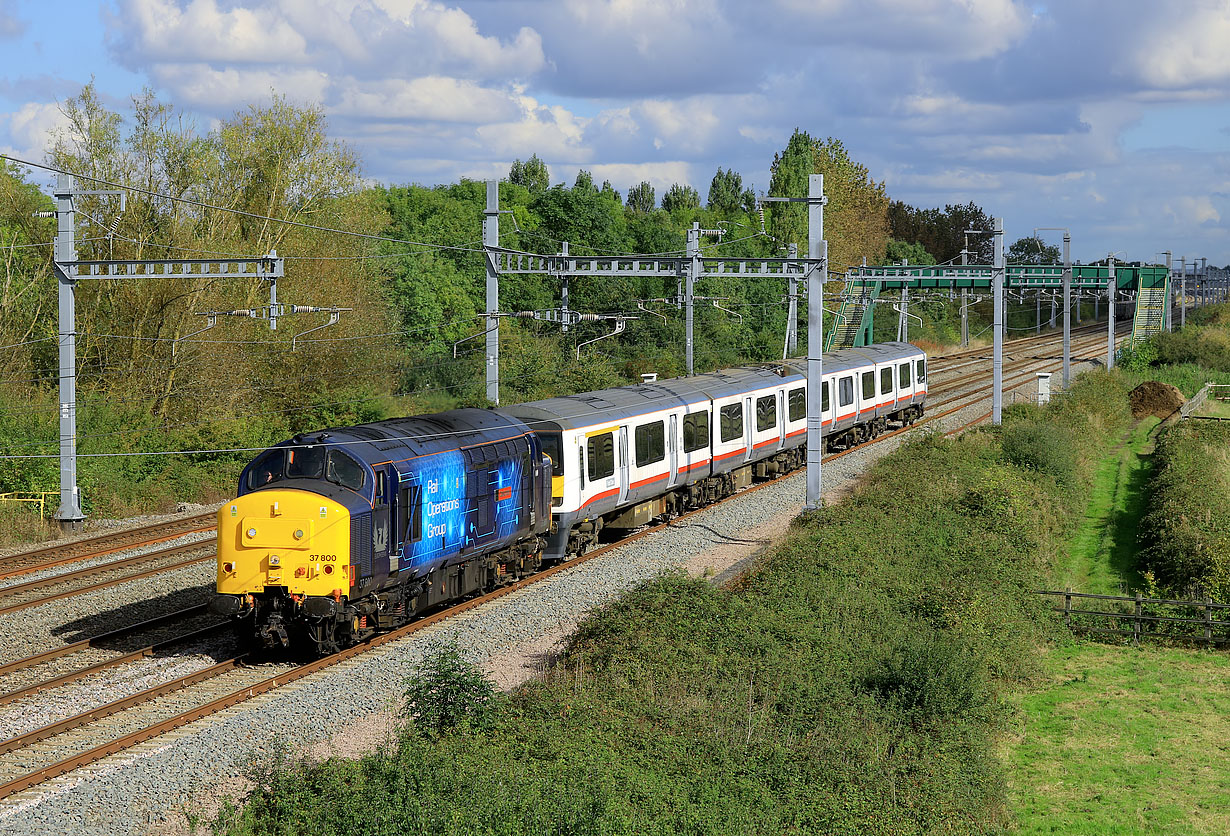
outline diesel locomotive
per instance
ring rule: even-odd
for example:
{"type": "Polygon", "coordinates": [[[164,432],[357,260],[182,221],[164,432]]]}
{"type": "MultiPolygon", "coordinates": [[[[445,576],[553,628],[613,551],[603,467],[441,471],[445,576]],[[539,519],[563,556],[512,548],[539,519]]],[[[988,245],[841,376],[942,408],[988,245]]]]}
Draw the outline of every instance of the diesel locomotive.
{"type": "MultiPolygon", "coordinates": [[[[521,579],[547,562],[571,559],[594,547],[604,530],[623,531],[712,503],[752,483],[796,469],[806,461],[806,378],[800,368],[784,363],[737,368],[684,379],[645,383],[494,409],[466,409],[303,434],[260,453],[241,474],[238,496],[218,511],[218,576],[213,611],[235,618],[245,638],[270,647],[310,646],[323,655],[405,623],[426,610],[521,579]]],[[[923,415],[926,397],[926,355],[910,343],[889,343],[825,354],[821,399],[825,449],[849,447],[878,436],[894,422],[904,427],[923,415]]]]}

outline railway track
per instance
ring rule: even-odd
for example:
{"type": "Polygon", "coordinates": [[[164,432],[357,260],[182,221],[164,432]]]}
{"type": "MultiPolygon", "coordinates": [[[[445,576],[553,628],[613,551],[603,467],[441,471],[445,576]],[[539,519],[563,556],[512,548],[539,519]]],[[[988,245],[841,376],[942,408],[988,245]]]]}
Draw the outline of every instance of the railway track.
{"type": "MultiPolygon", "coordinates": [[[[299,679],[328,668],[535,583],[665,528],[668,522],[641,530],[619,541],[602,546],[574,560],[543,571],[516,584],[470,600],[335,655],[304,665],[277,663],[248,664],[238,655],[96,708],[0,742],[0,799],[16,795],[41,783],[299,679]]],[[[931,394],[941,409],[919,423],[937,421],[989,397],[980,381],[991,378],[988,372],[936,387],[931,394]]],[[[19,695],[0,694],[0,705],[78,680],[121,661],[110,663],[98,663],[29,686],[19,695]]],[[[1005,388],[1031,380],[1038,367],[1037,358],[1027,357],[1004,364],[1005,388]]],[[[0,675],[19,669],[21,664],[44,656],[43,661],[75,652],[66,646],[0,667],[0,675]]],[[[128,651],[124,661],[132,661],[189,636],[128,651]]],[[[824,457],[830,462],[904,431],[904,427],[859,446],[824,457]]],[[[1073,343],[1074,351],[1098,345],[1100,337],[1073,343]]],[[[739,497],[774,484],[767,481],[739,493],[739,497]]],[[[985,415],[950,432],[956,433],[985,419],[985,415]]],[[[101,642],[103,636],[77,643],[82,647],[101,642]]],[[[675,518],[674,523],[709,509],[701,509],[675,518]]]]}
{"type": "Polygon", "coordinates": [[[208,540],[158,550],[151,552],[0,588],[0,616],[14,612],[186,567],[213,558],[215,551],[214,543],[208,540]]]}
{"type": "Polygon", "coordinates": [[[189,534],[210,531],[216,529],[214,512],[205,512],[192,516],[94,536],[67,543],[11,554],[0,558],[0,581],[48,569],[88,560],[131,549],[158,544],[189,534]]]}

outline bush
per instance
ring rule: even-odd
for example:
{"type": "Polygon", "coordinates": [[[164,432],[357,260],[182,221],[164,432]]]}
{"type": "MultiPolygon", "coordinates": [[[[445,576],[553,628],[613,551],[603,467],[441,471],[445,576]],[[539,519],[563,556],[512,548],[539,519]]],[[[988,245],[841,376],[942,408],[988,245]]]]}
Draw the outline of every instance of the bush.
{"type": "Polygon", "coordinates": [[[1005,425],[1002,432],[1002,447],[1005,460],[1016,466],[1051,476],[1059,485],[1070,485],[1076,477],[1078,450],[1076,436],[1072,430],[1062,425],[1046,424],[1039,421],[1028,420],[1005,425]]]}
{"type": "Polygon", "coordinates": [[[916,722],[944,722],[958,717],[966,719],[986,716],[992,701],[992,693],[986,681],[985,665],[966,644],[945,633],[932,630],[914,630],[907,633],[886,659],[882,660],[872,673],[865,678],[863,684],[892,710],[901,712],[916,722]]]}
{"type": "Polygon", "coordinates": [[[410,719],[413,727],[422,734],[437,737],[460,728],[490,730],[498,702],[495,686],[478,668],[465,659],[461,650],[456,644],[446,643],[434,647],[425,655],[408,681],[404,694],[405,701],[402,716],[410,719]]]}

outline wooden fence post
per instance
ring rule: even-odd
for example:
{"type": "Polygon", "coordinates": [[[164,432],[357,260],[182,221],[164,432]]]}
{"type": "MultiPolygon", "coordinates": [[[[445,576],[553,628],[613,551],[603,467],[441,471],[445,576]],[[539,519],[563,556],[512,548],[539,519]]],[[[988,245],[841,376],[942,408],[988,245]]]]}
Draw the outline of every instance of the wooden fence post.
{"type": "Polygon", "coordinates": [[[1206,647],[1211,651],[1213,647],[1212,636],[1212,628],[1211,624],[1212,618],[1212,599],[1206,596],[1204,600],[1204,632],[1206,643],[1206,647]]]}
{"type": "Polygon", "coordinates": [[[1071,616],[1071,603],[1072,599],[1071,592],[1071,586],[1065,588],[1064,609],[1065,624],[1070,632],[1072,627],[1071,616]]]}
{"type": "Polygon", "coordinates": [[[1133,628],[1133,645],[1138,647],[1140,642],[1142,606],[1141,601],[1141,594],[1139,591],[1135,593],[1134,611],[1133,628]]]}

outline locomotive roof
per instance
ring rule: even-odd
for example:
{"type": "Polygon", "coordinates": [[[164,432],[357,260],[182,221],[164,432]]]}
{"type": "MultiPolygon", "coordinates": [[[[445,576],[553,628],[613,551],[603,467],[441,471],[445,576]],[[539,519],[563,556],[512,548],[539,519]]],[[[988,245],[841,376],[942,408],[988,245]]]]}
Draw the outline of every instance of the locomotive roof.
{"type": "Polygon", "coordinates": [[[440,413],[391,419],[367,424],[309,432],[283,442],[276,446],[294,446],[317,443],[341,446],[356,458],[369,464],[375,464],[459,449],[481,443],[488,443],[520,437],[530,430],[515,418],[497,411],[474,408],[466,408],[440,413]]]}

